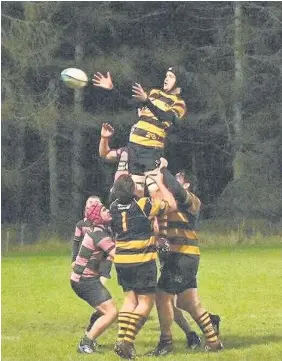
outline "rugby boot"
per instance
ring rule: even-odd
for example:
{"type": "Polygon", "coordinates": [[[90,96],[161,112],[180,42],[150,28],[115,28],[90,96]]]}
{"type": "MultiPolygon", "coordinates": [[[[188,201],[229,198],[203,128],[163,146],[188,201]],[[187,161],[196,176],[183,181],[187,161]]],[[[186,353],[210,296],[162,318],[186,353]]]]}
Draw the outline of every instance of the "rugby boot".
{"type": "Polygon", "coordinates": [[[173,343],[171,342],[159,341],[159,342],[156,348],[153,350],[145,354],[147,356],[164,356],[172,352],[173,348],[173,343]]]}
{"type": "Polygon", "coordinates": [[[209,314],[213,327],[218,337],[220,330],[220,323],[221,319],[219,315],[217,315],[209,314]]]}
{"type": "Polygon", "coordinates": [[[77,352],[86,354],[90,354],[96,352],[97,350],[97,344],[95,340],[90,342],[88,342],[86,343],[84,338],[82,338],[78,346],[77,352]]]}
{"type": "Polygon", "coordinates": [[[135,348],[133,344],[123,340],[119,341],[117,341],[114,347],[114,352],[119,356],[122,358],[127,359],[135,359],[136,357],[136,353],[135,348]]]}
{"type": "Polygon", "coordinates": [[[201,340],[199,336],[198,336],[196,332],[190,332],[186,335],[187,339],[187,347],[192,349],[193,351],[201,345],[201,340]]]}
{"type": "Polygon", "coordinates": [[[224,347],[221,341],[219,340],[218,340],[215,342],[206,343],[205,347],[205,351],[208,352],[217,352],[223,350],[224,347]]]}

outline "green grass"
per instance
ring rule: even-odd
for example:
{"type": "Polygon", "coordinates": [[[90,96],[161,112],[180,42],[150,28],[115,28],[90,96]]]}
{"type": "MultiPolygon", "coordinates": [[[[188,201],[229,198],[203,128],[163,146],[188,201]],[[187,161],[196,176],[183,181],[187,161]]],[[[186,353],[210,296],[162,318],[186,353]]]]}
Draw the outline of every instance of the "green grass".
{"type": "MultiPolygon", "coordinates": [[[[183,334],[174,324],[173,329],[175,344],[174,354],[167,356],[165,360],[218,361],[282,361],[282,306],[281,249],[277,246],[235,247],[214,248],[203,248],[199,276],[199,291],[203,304],[210,312],[220,314],[222,319],[221,336],[225,349],[222,353],[206,354],[201,350],[193,353],[185,348],[185,339],[183,334]]],[[[112,349],[117,334],[116,323],[100,337],[99,342],[107,346],[102,354],[80,355],[76,353],[76,346],[83,332],[92,309],[74,294],[69,285],[70,261],[69,256],[64,252],[58,257],[48,249],[44,254],[16,253],[2,258],[2,361],[43,361],[106,360],[118,360],[112,349]]],[[[155,308],[151,317],[138,336],[136,342],[137,353],[140,355],[154,347],[158,340],[159,330],[155,308]]],[[[115,280],[115,270],[112,279],[107,284],[118,305],[122,303],[122,293],[115,280]]],[[[152,358],[140,357],[140,360],[152,360],[152,358]]],[[[191,321],[194,330],[198,327],[191,321]]]]}

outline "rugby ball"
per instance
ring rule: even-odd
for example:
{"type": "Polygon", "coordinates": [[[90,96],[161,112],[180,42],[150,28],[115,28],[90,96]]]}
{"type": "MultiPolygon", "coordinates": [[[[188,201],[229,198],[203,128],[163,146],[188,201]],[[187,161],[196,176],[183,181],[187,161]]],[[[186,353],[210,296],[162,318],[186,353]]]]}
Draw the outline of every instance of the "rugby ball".
{"type": "Polygon", "coordinates": [[[64,69],[61,73],[61,78],[66,85],[71,88],[76,89],[85,87],[88,83],[88,78],[85,72],[80,69],[76,68],[66,68],[68,69],[64,69]]]}

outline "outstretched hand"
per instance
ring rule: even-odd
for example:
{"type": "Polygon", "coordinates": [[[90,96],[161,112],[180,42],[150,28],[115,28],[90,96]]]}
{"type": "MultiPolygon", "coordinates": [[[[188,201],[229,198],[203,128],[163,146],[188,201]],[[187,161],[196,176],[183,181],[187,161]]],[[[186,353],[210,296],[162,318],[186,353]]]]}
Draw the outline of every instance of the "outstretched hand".
{"type": "Polygon", "coordinates": [[[134,83],[136,84],[132,86],[132,93],[133,91],[132,97],[142,102],[146,102],[148,100],[148,96],[147,94],[139,83],[134,83]]]}
{"type": "Polygon", "coordinates": [[[162,157],[158,160],[160,161],[159,167],[160,169],[165,168],[167,168],[168,164],[167,158],[166,160],[164,157],[162,157]]]}
{"type": "Polygon", "coordinates": [[[113,84],[111,76],[109,72],[108,71],[106,76],[105,77],[102,73],[98,72],[93,75],[93,77],[92,82],[93,86],[100,87],[110,90],[113,89],[113,84]]]}
{"type": "Polygon", "coordinates": [[[168,162],[165,158],[161,157],[158,162],[158,167],[156,169],[156,175],[154,175],[154,178],[157,184],[163,183],[163,174],[162,170],[163,168],[167,168],[168,162]]]}
{"type": "Polygon", "coordinates": [[[108,123],[104,123],[102,124],[101,133],[101,137],[108,138],[112,137],[114,133],[114,128],[108,123]]]}

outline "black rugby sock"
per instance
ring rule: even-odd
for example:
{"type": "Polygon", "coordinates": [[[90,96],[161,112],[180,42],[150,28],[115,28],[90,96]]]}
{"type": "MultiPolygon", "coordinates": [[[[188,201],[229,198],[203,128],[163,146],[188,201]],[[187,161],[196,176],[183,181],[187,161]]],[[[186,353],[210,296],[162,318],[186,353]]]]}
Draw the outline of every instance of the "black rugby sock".
{"type": "Polygon", "coordinates": [[[85,345],[92,346],[93,340],[89,338],[85,335],[84,336],[82,340],[83,345],[85,345]]]}
{"type": "Polygon", "coordinates": [[[90,316],[89,324],[86,330],[88,332],[90,331],[93,325],[96,321],[96,320],[102,316],[102,313],[98,312],[100,311],[95,311],[97,312],[92,313],[91,318],[90,316]]]}

